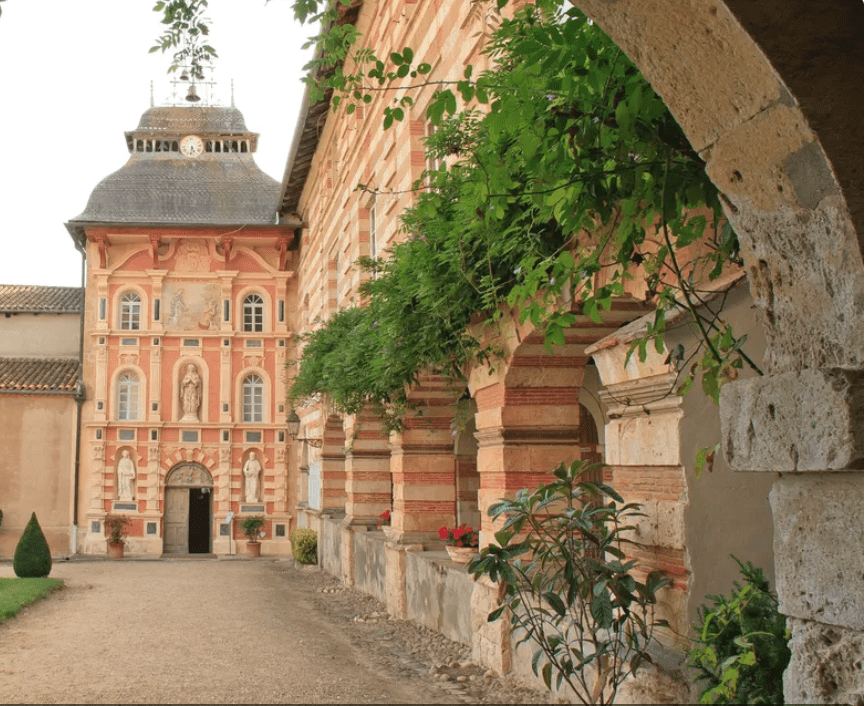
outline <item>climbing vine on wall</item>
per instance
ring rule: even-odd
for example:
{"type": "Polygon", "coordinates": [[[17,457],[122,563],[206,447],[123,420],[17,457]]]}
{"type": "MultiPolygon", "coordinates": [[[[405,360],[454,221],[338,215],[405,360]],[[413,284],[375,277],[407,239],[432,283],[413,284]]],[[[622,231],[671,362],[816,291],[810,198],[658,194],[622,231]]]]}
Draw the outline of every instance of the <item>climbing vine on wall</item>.
{"type": "MultiPolygon", "coordinates": [[[[599,323],[618,296],[641,296],[654,311],[644,335],[632,344],[633,353],[644,359],[651,347],[663,353],[665,324],[671,312],[682,311],[693,319],[695,345],[669,351],[669,360],[681,373],[677,391],[684,395],[695,380],[717,402],[719,387],[745,365],[758,368],[741,350],[746,337],[738,337],[710,301],[720,279],[740,264],[737,238],[724,219],[718,192],[676,121],[631,61],[592,23],[574,8],[562,13],[557,2],[542,0],[515,8],[512,17],[503,17],[486,45],[492,68],[476,75],[470,65],[459,80],[437,77],[409,46],[381,57],[360,42],[356,27],[342,20],[348,1],[296,0],[294,8],[299,20],[321,22],[317,53],[309,67],[314,100],[333,90],[333,107],[350,113],[384,95],[383,128],[389,128],[413,113],[419,92],[432,84],[437,90],[423,112],[438,129],[427,141],[428,154],[440,165],[416,184],[417,199],[400,217],[406,238],[383,259],[359,263],[377,275],[362,288],[366,307],[340,313],[307,336],[292,394],[330,393],[339,408],[351,413],[370,401],[398,416],[405,402],[405,387],[425,368],[445,369],[458,377],[468,364],[496,355],[468,325],[478,319],[494,325],[504,309],[514,308],[543,332],[548,348],[565,342],[565,331],[581,314],[599,323]]],[[[508,0],[487,4],[500,11],[508,0]]],[[[190,6],[207,4],[200,0],[181,3],[190,6]]],[[[377,192],[376,183],[359,186],[377,192]]]]}

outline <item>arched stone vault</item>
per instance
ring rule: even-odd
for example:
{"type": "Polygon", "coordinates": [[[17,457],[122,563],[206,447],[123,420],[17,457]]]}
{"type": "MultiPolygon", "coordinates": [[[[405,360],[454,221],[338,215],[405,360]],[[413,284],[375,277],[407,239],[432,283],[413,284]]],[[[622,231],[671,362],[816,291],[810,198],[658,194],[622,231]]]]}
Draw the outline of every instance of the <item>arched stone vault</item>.
{"type": "Polygon", "coordinates": [[[644,73],[707,163],[707,172],[726,197],[726,211],[740,239],[753,298],[762,316],[768,343],[765,376],[724,386],[721,402],[723,450],[733,470],[779,472],[771,497],[774,515],[777,590],[792,633],[793,657],[785,681],[786,702],[862,702],[863,572],[863,444],[862,47],[863,5],[839,0],[818,7],[805,2],[728,0],[571,0],[606,31],[644,73]]]}

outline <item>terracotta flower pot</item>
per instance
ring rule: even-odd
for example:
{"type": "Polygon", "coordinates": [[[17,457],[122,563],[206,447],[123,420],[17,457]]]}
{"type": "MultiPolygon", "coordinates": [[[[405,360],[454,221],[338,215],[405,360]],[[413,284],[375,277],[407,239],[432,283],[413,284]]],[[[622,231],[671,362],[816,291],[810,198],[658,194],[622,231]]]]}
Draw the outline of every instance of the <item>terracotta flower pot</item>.
{"type": "Polygon", "coordinates": [[[261,553],[261,544],[258,542],[247,542],[247,548],[248,554],[252,557],[260,557],[261,553]]]}
{"type": "Polygon", "coordinates": [[[114,542],[108,541],[108,554],[109,558],[116,559],[120,559],[124,557],[124,542],[114,542]]]}
{"type": "Polygon", "coordinates": [[[449,545],[445,546],[451,560],[456,563],[467,564],[478,552],[478,547],[461,547],[449,545]]]}

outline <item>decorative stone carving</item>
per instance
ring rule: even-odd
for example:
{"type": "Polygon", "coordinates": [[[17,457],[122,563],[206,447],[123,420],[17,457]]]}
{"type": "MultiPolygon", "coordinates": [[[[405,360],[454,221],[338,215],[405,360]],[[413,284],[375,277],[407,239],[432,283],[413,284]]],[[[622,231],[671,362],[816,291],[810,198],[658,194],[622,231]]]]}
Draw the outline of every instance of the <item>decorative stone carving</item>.
{"type": "Polygon", "coordinates": [[[284,462],[286,458],[286,449],[282,447],[278,447],[276,450],[276,462],[284,462]]]}
{"type": "Polygon", "coordinates": [[[219,449],[219,458],[221,463],[229,463],[231,459],[231,449],[228,447],[223,447],[219,449]]]}
{"type": "Polygon", "coordinates": [[[104,445],[100,445],[93,446],[93,456],[94,460],[104,460],[104,445]]]}
{"type": "Polygon", "coordinates": [[[202,398],[202,380],[195,365],[191,363],[186,366],[186,373],[182,379],[180,396],[183,415],[180,422],[200,422],[198,413],[202,398]]]}
{"type": "Polygon", "coordinates": [[[261,463],[257,460],[255,452],[251,452],[249,457],[243,467],[243,473],[245,477],[245,502],[258,502],[260,494],[260,486],[259,481],[262,468],[261,463]]]}
{"type": "Polygon", "coordinates": [[[120,357],[121,363],[124,365],[138,365],[139,360],[139,356],[136,354],[122,354],[120,357]]]}
{"type": "Polygon", "coordinates": [[[155,462],[159,461],[160,451],[158,446],[152,446],[148,448],[148,462],[155,462]]]}
{"type": "Polygon", "coordinates": [[[117,465],[117,499],[120,501],[130,501],[134,500],[134,482],[136,475],[134,462],[129,456],[129,450],[123,450],[122,457],[117,465]]]}
{"type": "Polygon", "coordinates": [[[204,469],[196,465],[186,465],[175,469],[170,473],[166,479],[166,485],[174,487],[184,486],[199,487],[203,486],[208,487],[213,486],[213,481],[211,475],[204,469]]]}
{"type": "Polygon", "coordinates": [[[184,240],[179,243],[176,253],[176,259],[175,270],[182,272],[206,272],[210,270],[210,264],[211,258],[207,246],[204,242],[195,240],[190,241],[184,240]]]}
{"type": "Polygon", "coordinates": [[[250,355],[245,355],[243,360],[246,367],[261,367],[263,360],[263,355],[258,355],[252,354],[250,355]]]}

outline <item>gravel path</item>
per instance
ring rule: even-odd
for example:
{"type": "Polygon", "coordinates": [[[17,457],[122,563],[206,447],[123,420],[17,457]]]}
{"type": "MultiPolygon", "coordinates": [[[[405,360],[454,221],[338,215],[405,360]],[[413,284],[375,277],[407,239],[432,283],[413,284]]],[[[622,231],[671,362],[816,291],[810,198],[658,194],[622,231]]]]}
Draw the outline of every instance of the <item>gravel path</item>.
{"type": "MultiPolygon", "coordinates": [[[[343,589],[334,579],[315,569],[295,567],[293,561],[182,559],[155,561],[77,561],[56,563],[51,575],[66,580],[65,588],[0,625],[0,703],[548,703],[549,694],[521,687],[469,663],[469,649],[412,623],[388,619],[380,603],[356,591],[343,589]]],[[[0,564],[0,576],[13,576],[11,564],[0,564]]]]}

